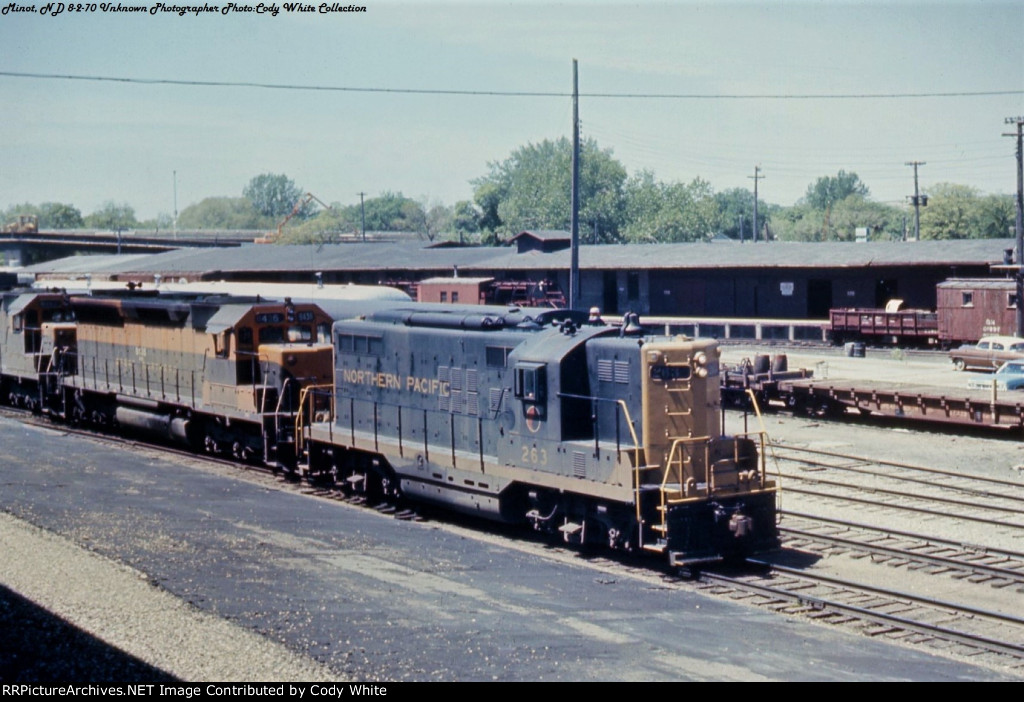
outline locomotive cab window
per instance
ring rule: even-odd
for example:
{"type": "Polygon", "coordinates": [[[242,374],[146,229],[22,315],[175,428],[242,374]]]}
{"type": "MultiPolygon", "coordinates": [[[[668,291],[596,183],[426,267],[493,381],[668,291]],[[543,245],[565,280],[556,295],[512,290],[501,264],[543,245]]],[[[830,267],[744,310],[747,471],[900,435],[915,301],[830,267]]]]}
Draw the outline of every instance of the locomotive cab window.
{"type": "Polygon", "coordinates": [[[525,401],[539,403],[545,400],[545,365],[541,363],[530,363],[522,362],[515,365],[514,390],[515,397],[525,401]]]}
{"type": "Polygon", "coordinates": [[[226,358],[229,356],[230,348],[231,329],[227,329],[223,333],[214,335],[215,356],[222,358],[226,358]]]}
{"type": "Polygon", "coordinates": [[[313,335],[312,330],[309,326],[303,325],[294,325],[287,328],[286,338],[289,343],[307,343],[313,341],[313,335]]]}

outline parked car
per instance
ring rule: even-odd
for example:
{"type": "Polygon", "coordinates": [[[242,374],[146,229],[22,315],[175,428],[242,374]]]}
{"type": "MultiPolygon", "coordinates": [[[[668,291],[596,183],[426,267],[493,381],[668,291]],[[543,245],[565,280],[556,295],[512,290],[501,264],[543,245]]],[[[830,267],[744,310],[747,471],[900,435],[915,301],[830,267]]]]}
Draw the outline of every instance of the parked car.
{"type": "Polygon", "coordinates": [[[1016,337],[1002,336],[983,337],[977,344],[962,346],[949,352],[949,356],[956,370],[963,370],[969,368],[992,370],[999,368],[1005,361],[1024,359],[1024,339],[1016,337]]]}
{"type": "Polygon", "coordinates": [[[995,373],[978,375],[968,379],[968,389],[991,389],[994,381],[997,390],[1011,390],[1024,389],[1024,360],[1004,362],[995,373]]]}

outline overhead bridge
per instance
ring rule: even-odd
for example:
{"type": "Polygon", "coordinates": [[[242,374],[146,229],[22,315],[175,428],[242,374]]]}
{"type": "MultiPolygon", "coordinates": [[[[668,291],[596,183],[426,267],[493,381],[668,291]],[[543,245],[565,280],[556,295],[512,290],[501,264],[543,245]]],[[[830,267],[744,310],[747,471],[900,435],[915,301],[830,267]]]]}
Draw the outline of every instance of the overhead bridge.
{"type": "Polygon", "coordinates": [[[210,247],[237,247],[251,242],[261,233],[250,231],[209,230],[205,231],[148,231],[57,230],[32,232],[0,232],[0,254],[10,266],[63,257],[79,252],[98,253],[156,253],[181,248],[210,247]]]}

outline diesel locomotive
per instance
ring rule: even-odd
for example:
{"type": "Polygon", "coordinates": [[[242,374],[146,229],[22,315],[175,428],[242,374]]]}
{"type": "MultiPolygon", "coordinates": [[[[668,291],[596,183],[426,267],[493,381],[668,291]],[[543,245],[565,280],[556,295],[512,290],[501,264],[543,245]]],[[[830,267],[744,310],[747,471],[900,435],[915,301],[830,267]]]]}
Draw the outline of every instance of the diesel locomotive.
{"type": "Polygon", "coordinates": [[[616,327],[568,310],[530,311],[500,308],[404,305],[339,320],[333,326],[334,360],[333,386],[308,390],[309,403],[318,393],[332,396],[331,413],[302,412],[298,430],[303,469],[311,479],[333,481],[352,493],[425,502],[507,523],[522,523],[577,544],[602,544],[614,549],[659,551],[675,566],[747,555],[777,547],[777,485],[766,473],[763,435],[723,436],[719,383],[719,348],[713,340],[647,336],[633,317],[616,327]]]}
{"type": "Polygon", "coordinates": [[[311,481],[330,482],[355,497],[436,505],[506,523],[527,525],[571,543],[661,553],[675,566],[748,555],[777,547],[777,484],[766,473],[763,435],[724,436],[719,386],[719,348],[713,340],[648,335],[633,317],[615,326],[576,311],[428,304],[383,300],[336,303],[330,316],[315,304],[203,295],[68,295],[51,291],[5,294],[0,309],[0,398],[69,422],[124,429],[284,469],[311,481]]]}
{"type": "Polygon", "coordinates": [[[70,296],[50,291],[6,295],[0,305],[0,395],[15,404],[46,413],[57,419],[104,428],[127,428],[156,438],[182,443],[211,452],[293,469],[295,413],[303,386],[325,382],[331,377],[330,317],[316,305],[265,301],[254,298],[191,296],[163,297],[152,295],[70,296]]]}

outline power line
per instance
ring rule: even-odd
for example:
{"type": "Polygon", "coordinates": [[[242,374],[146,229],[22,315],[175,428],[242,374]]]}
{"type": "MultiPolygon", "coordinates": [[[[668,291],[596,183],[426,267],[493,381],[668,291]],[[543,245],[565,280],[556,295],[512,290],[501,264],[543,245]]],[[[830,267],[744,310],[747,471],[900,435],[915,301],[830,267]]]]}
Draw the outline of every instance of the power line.
{"type": "MultiPolygon", "coordinates": [[[[572,93],[533,91],[504,91],[333,86],[266,83],[242,81],[216,81],[134,78],[110,76],[95,76],[64,74],[48,74],[0,71],[0,76],[16,78],[51,80],[67,80],[149,85],[166,85],[200,87],[230,87],[301,91],[440,95],[514,97],[552,97],[565,98],[572,97],[572,93]]],[[[626,99],[729,100],[761,99],[774,100],[835,100],[858,99],[902,99],[960,97],[980,97],[1024,95],[1024,90],[1008,90],[1004,91],[965,91],[922,93],[861,93],[839,94],[765,94],[635,93],[580,93],[578,97],[626,99]]]]}

